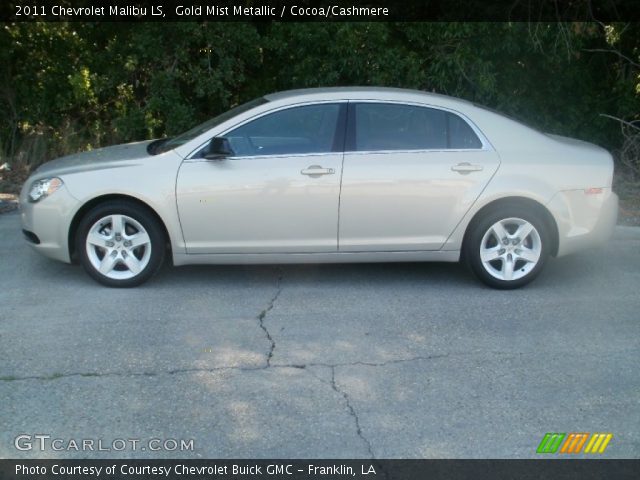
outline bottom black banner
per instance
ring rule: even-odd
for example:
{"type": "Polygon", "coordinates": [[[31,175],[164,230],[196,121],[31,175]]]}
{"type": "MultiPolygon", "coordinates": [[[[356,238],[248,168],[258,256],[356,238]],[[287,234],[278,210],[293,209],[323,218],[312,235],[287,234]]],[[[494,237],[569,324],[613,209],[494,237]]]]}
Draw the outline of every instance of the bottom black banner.
{"type": "Polygon", "coordinates": [[[0,479],[36,479],[114,479],[131,480],[164,479],[171,480],[204,479],[289,480],[350,479],[369,480],[386,479],[401,480],[425,479],[434,480],[481,479],[485,478],[498,479],[637,479],[640,471],[640,460],[595,460],[591,459],[549,460],[285,460],[118,460],[0,460],[0,479]]]}

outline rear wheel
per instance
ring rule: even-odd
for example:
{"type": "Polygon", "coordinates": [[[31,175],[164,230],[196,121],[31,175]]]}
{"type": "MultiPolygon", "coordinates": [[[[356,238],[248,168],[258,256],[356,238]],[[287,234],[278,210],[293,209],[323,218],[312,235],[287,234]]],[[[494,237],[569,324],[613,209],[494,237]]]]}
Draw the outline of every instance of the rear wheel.
{"type": "Polygon", "coordinates": [[[464,256],[475,275],[483,282],[492,287],[502,289],[511,289],[521,287],[532,281],[540,272],[549,255],[550,248],[549,232],[543,219],[534,211],[527,212],[520,208],[504,206],[490,211],[472,225],[464,247],[464,256]]]}
{"type": "Polygon", "coordinates": [[[99,282],[110,287],[130,287],[139,285],[149,279],[163,263],[165,252],[165,241],[163,232],[154,215],[147,209],[131,202],[115,201],[99,205],[88,212],[79,224],[76,236],[76,250],[83,266],[88,273],[99,282]]]}

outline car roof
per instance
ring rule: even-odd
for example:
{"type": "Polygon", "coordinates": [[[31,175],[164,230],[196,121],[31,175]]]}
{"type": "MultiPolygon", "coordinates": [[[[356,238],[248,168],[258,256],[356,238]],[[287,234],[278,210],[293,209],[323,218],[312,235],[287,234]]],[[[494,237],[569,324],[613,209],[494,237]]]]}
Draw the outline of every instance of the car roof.
{"type": "Polygon", "coordinates": [[[338,100],[353,99],[413,101],[424,103],[428,103],[432,102],[443,105],[443,104],[472,106],[473,104],[465,100],[440,94],[417,90],[385,87],[331,87],[299,89],[285,91],[268,94],[263,97],[269,101],[294,101],[317,100],[321,99],[330,100],[338,100]]]}

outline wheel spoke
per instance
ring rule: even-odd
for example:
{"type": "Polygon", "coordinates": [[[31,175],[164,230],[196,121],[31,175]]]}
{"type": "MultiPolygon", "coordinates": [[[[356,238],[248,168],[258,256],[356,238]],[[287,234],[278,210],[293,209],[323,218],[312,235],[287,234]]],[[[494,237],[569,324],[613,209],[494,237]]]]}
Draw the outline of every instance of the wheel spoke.
{"type": "Polygon", "coordinates": [[[505,259],[503,259],[502,266],[502,273],[505,281],[506,280],[512,280],[514,268],[514,260],[508,257],[505,259]]]}
{"type": "Polygon", "coordinates": [[[93,231],[88,234],[87,239],[87,243],[88,243],[92,245],[104,248],[105,246],[105,242],[110,239],[107,238],[109,237],[104,236],[97,232],[93,231]]]}
{"type": "Polygon", "coordinates": [[[124,258],[124,262],[127,267],[128,267],[132,274],[136,275],[137,274],[141,271],[141,268],[140,263],[135,256],[134,256],[130,254],[125,257],[124,258]]]}
{"type": "Polygon", "coordinates": [[[524,241],[526,237],[530,234],[533,229],[533,225],[528,222],[525,222],[525,223],[519,226],[514,236],[520,239],[520,241],[524,241]]]}
{"type": "Polygon", "coordinates": [[[500,246],[495,246],[497,247],[487,248],[482,248],[481,253],[481,260],[484,262],[489,262],[497,259],[500,258],[500,246]]]}
{"type": "Polygon", "coordinates": [[[497,222],[492,226],[492,230],[498,241],[499,242],[501,242],[503,238],[508,237],[509,237],[509,235],[507,231],[504,227],[501,222],[497,222]]]}
{"type": "Polygon", "coordinates": [[[143,245],[147,245],[150,243],[150,239],[149,235],[145,232],[139,232],[128,238],[131,243],[130,249],[131,248],[132,249],[143,245]]]}
{"type": "Polygon", "coordinates": [[[539,253],[531,249],[524,247],[519,250],[520,251],[518,255],[519,258],[528,262],[535,263],[539,260],[539,253]]]}
{"type": "Polygon", "coordinates": [[[107,274],[112,271],[115,266],[118,262],[117,256],[113,256],[110,254],[106,254],[100,263],[99,270],[102,274],[107,274]]]}
{"type": "Polygon", "coordinates": [[[122,215],[115,214],[111,216],[112,230],[112,234],[114,235],[118,234],[122,235],[124,231],[124,221],[122,215]]]}

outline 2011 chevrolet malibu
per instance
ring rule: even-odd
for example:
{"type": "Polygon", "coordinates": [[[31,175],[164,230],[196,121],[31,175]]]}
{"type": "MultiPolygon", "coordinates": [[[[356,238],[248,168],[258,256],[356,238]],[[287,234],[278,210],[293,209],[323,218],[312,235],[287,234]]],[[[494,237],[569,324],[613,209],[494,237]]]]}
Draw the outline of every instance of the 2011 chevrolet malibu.
{"type": "Polygon", "coordinates": [[[612,190],[613,160],[607,150],[583,141],[542,133],[492,111],[463,100],[417,91],[381,88],[327,88],[276,93],[245,103],[176,137],[104,148],[60,158],[40,166],[25,183],[20,198],[23,233],[30,244],[42,254],[68,263],[76,258],[93,278],[107,286],[131,287],[150,279],[169,254],[175,265],[202,264],[330,262],[465,261],[480,280],[496,289],[524,286],[538,275],[549,256],[560,256],[606,242],[611,234],[617,217],[617,197],[612,190]]]}

